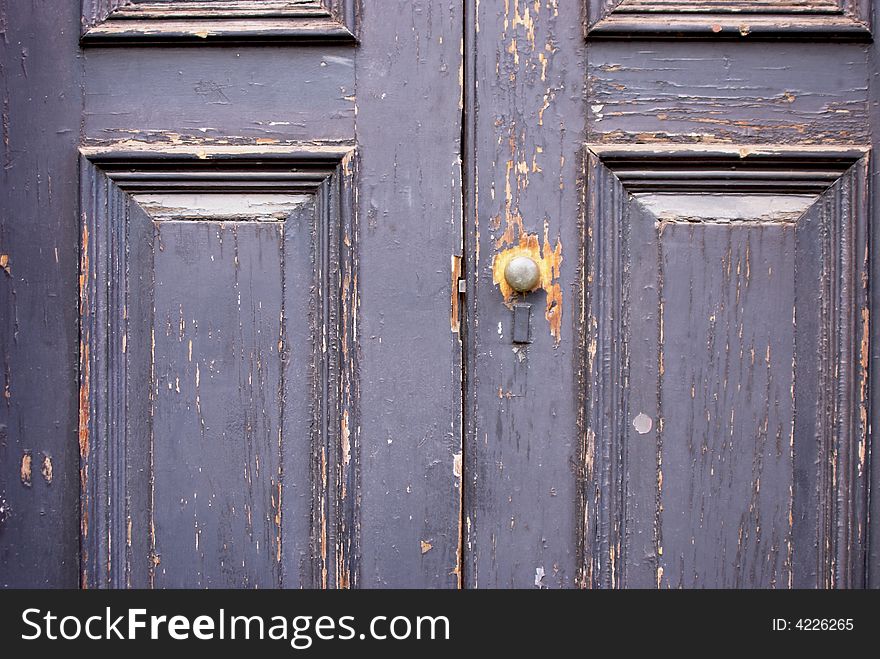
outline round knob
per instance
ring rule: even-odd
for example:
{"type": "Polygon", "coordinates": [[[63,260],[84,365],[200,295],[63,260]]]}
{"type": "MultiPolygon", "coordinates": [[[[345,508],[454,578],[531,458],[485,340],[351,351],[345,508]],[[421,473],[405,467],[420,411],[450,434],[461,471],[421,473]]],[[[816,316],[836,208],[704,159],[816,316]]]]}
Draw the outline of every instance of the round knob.
{"type": "Polygon", "coordinates": [[[525,293],[534,289],[538,284],[540,280],[540,271],[538,265],[532,258],[525,256],[518,256],[510,260],[504,271],[505,280],[511,288],[520,293],[525,293]]]}

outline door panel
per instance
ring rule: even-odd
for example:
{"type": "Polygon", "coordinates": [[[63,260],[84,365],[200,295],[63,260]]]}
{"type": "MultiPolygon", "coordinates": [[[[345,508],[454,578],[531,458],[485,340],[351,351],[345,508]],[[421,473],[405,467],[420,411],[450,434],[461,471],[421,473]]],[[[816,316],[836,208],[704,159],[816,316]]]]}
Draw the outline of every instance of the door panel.
{"type": "MultiPolygon", "coordinates": [[[[301,409],[308,395],[293,395],[282,388],[282,369],[278,343],[283,335],[302,336],[290,318],[307,318],[307,311],[281,295],[281,290],[307,278],[282,274],[282,265],[309,261],[296,254],[282,254],[285,237],[280,221],[169,221],[155,223],[154,268],[153,370],[155,379],[151,463],[152,489],[151,524],[155,537],[153,586],[233,586],[264,587],[282,585],[280,565],[282,541],[281,518],[298,517],[295,506],[285,505],[283,486],[296,490],[297,472],[301,455],[308,464],[308,445],[286,444],[291,457],[285,464],[279,440],[282,436],[282,417],[300,417],[299,424],[284,424],[292,437],[307,437],[308,417],[301,409]],[[199,493],[211,493],[207,501],[197,499],[199,493]],[[213,484],[232,483],[231,487],[220,489],[213,484]],[[242,487],[237,487],[239,472],[243,472],[242,487]],[[182,532],[192,525],[192,535],[182,532]]],[[[283,382],[307,381],[307,371],[297,378],[288,373],[283,382]]],[[[297,545],[292,533],[285,543],[285,548],[297,545]]],[[[294,524],[307,531],[309,524],[294,524]]]]}
{"type": "Polygon", "coordinates": [[[837,143],[868,144],[870,137],[867,78],[868,70],[862,47],[852,44],[825,43],[811,47],[802,44],[769,42],[695,44],[691,42],[643,42],[638,49],[625,41],[591,41],[588,68],[589,99],[587,137],[589,143],[649,143],[810,144],[837,143]]]}
{"type": "Polygon", "coordinates": [[[586,570],[601,585],[640,587],[848,587],[862,583],[864,562],[867,341],[865,164],[857,152],[778,150],[745,156],[734,150],[676,150],[598,147],[589,158],[587,285],[587,375],[591,465],[584,498],[599,524],[587,527],[586,570]]]}
{"type": "Polygon", "coordinates": [[[147,150],[120,152],[110,147],[84,149],[83,328],[81,428],[84,583],[92,586],[219,587],[320,587],[350,579],[354,480],[349,424],[356,416],[350,388],[356,366],[350,357],[355,345],[348,328],[357,273],[351,244],[354,178],[354,153],[330,149],[295,152],[232,149],[208,154],[147,150]]]}
{"type": "Polygon", "coordinates": [[[351,47],[243,47],[226,57],[218,58],[225,51],[217,46],[178,48],[134,46],[87,49],[84,129],[92,142],[107,143],[129,140],[177,145],[282,145],[287,142],[351,142],[355,129],[355,63],[351,47]]]}

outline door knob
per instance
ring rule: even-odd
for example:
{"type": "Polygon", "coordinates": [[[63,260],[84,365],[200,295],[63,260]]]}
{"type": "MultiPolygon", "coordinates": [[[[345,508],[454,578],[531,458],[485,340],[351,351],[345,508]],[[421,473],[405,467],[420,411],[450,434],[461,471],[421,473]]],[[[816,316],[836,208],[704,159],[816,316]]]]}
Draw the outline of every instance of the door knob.
{"type": "Polygon", "coordinates": [[[509,261],[504,270],[504,276],[507,283],[512,289],[520,293],[526,293],[532,291],[538,284],[540,280],[540,271],[536,262],[531,258],[527,256],[517,256],[509,261]]]}

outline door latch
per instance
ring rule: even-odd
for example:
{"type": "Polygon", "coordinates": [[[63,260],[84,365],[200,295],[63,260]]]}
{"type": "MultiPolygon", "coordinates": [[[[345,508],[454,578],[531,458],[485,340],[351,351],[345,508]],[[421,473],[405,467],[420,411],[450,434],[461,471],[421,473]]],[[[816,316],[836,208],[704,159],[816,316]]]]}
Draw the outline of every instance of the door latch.
{"type": "Polygon", "coordinates": [[[531,309],[532,305],[527,303],[517,303],[513,305],[513,324],[512,341],[515,343],[531,343],[530,333],[531,315],[531,309]]]}

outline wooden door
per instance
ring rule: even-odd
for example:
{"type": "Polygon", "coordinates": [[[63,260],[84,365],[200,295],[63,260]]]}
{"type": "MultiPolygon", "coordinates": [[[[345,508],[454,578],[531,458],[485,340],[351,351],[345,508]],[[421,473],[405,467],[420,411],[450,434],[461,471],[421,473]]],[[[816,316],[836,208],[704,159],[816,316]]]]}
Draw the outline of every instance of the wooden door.
{"type": "Polygon", "coordinates": [[[871,41],[873,4],[866,0],[764,0],[688,3],[659,0],[413,0],[85,0],[0,2],[3,192],[0,214],[0,585],[59,587],[598,587],[877,587],[877,462],[871,460],[877,298],[871,151],[877,128],[877,52],[871,41]],[[513,291],[504,272],[518,256],[532,260],[538,285],[528,294],[513,291]]]}
{"type": "Polygon", "coordinates": [[[3,92],[2,332],[4,384],[0,412],[3,514],[0,545],[3,585],[115,587],[260,587],[457,586],[461,373],[459,342],[451,329],[451,257],[461,246],[460,122],[461,6],[444,2],[357,3],[351,0],[181,1],[66,0],[0,4],[3,92]]]}
{"type": "Polygon", "coordinates": [[[856,587],[877,583],[877,557],[868,553],[870,457],[873,261],[869,154],[877,115],[874,54],[870,42],[870,2],[804,1],[697,2],[596,0],[588,2],[479,2],[470,12],[470,140],[467,145],[468,293],[465,472],[465,582],[470,587],[761,587],[856,587]],[[538,288],[524,296],[513,291],[504,278],[508,262],[523,255],[538,264],[538,288]]]}

